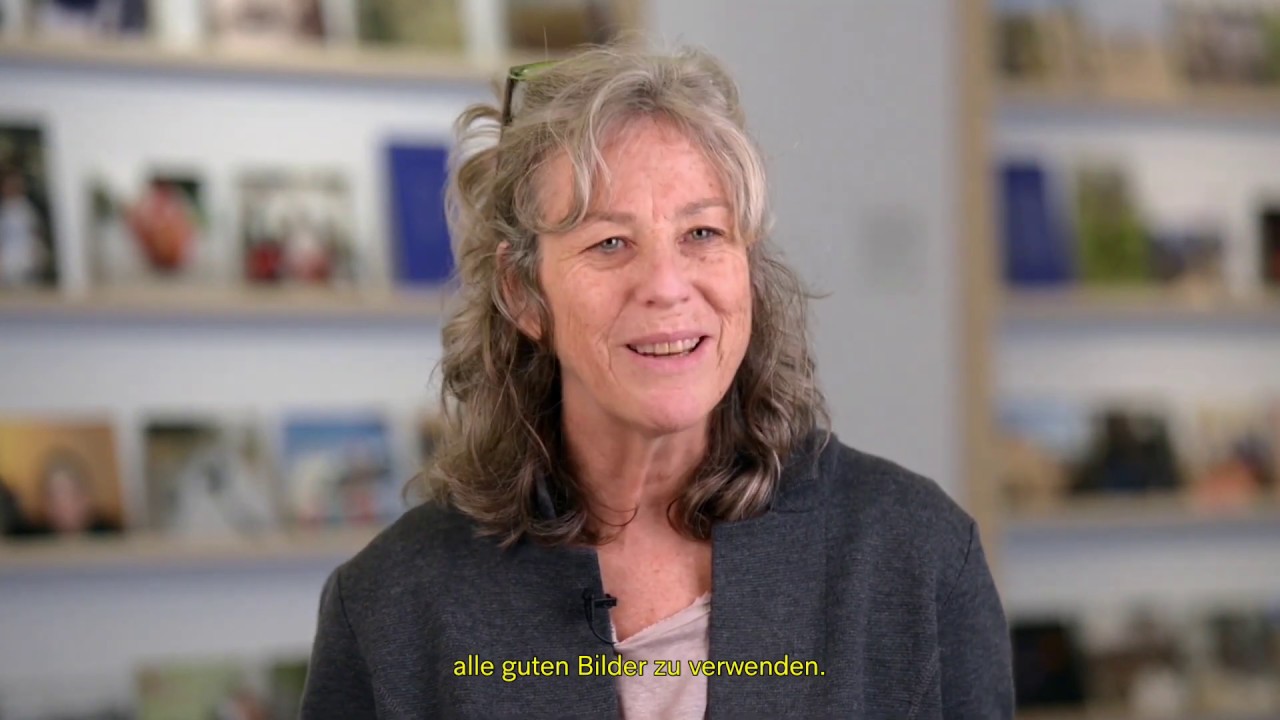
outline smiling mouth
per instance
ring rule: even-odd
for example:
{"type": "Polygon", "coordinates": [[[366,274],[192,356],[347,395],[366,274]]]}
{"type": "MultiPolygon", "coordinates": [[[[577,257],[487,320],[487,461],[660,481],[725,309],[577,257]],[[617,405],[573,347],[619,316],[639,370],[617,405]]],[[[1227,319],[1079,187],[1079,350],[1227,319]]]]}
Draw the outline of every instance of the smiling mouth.
{"type": "Polygon", "coordinates": [[[626,345],[630,350],[640,355],[648,357],[679,357],[688,355],[695,351],[707,337],[703,336],[674,342],[638,345],[626,345]]]}

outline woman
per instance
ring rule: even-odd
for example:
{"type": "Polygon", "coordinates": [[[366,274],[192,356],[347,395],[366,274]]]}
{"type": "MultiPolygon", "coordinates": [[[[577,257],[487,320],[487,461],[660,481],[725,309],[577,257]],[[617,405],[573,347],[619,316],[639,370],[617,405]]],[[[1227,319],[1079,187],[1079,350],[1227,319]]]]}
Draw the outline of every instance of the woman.
{"type": "Polygon", "coordinates": [[[842,445],[828,432],[808,346],[803,288],[768,246],[765,175],[759,153],[746,134],[736,86],[712,57],[691,50],[668,58],[616,47],[595,49],[548,67],[514,70],[502,109],[474,106],[460,118],[461,150],[449,190],[461,282],[461,306],[444,327],[443,388],[447,422],[427,484],[434,500],[411,511],[332,575],[324,590],[303,718],[714,717],[998,718],[1013,716],[1007,627],[973,521],[932,482],[842,445]]]}

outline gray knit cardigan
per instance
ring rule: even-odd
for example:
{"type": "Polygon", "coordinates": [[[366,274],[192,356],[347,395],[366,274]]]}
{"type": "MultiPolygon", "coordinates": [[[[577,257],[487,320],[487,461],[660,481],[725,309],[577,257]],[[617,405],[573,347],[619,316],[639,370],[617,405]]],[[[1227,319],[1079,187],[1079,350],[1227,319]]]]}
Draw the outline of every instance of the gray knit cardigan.
{"type": "MultiPolygon", "coordinates": [[[[933,482],[879,458],[845,447],[834,436],[819,453],[812,437],[788,461],[772,507],[758,518],[716,525],[713,536],[710,666],[694,666],[674,657],[682,673],[707,672],[709,718],[854,718],[895,720],[1012,718],[1014,702],[1008,629],[974,521],[933,482]]],[[[613,648],[596,637],[611,637],[607,608],[593,609],[594,634],[586,613],[590,597],[603,597],[597,557],[591,549],[548,548],[528,541],[503,551],[492,538],[478,537],[470,520],[449,509],[429,504],[412,510],[331,575],[324,589],[301,716],[304,720],[382,718],[618,718],[613,648]]]]}

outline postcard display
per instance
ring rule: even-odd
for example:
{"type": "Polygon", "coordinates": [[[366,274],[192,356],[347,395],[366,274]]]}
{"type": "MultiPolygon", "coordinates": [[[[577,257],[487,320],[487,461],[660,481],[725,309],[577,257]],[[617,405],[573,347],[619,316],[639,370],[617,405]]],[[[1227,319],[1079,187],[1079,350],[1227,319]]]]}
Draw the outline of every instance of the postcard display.
{"type": "MultiPolygon", "coordinates": [[[[291,381],[292,367],[226,395],[205,391],[198,375],[183,383],[191,391],[164,397],[145,387],[95,388],[111,401],[0,402],[0,596],[15,567],[56,548],[50,560],[111,578],[91,560],[117,552],[202,557],[206,553],[252,564],[259,548],[279,548],[317,563],[307,543],[354,550],[413,503],[413,482],[428,465],[441,425],[428,393],[439,327],[433,298],[448,296],[454,271],[444,200],[451,122],[470,101],[489,96],[480,72],[437,84],[427,72],[409,82],[402,70],[414,63],[469,57],[466,0],[0,0],[0,43],[32,43],[56,55],[59,47],[123,46],[157,53],[156,72],[70,62],[57,80],[93,96],[95,77],[129,95],[77,106],[42,88],[0,93],[0,311],[34,300],[91,309],[102,299],[142,297],[145,312],[171,307],[176,333],[223,352],[200,336],[243,333],[244,354],[299,329],[291,319],[265,312],[276,297],[321,308],[303,313],[303,338],[330,332],[316,347],[333,348],[336,359],[289,348],[307,387],[273,387],[291,381]],[[360,376],[380,373],[342,358],[368,358],[358,345],[383,343],[415,357],[381,385],[360,376]],[[162,53],[173,50],[209,60],[213,72],[173,70],[162,53]],[[318,66],[298,77],[289,61],[274,69],[265,58],[295,55],[318,66]],[[372,331],[342,314],[373,299],[372,331]],[[205,313],[205,299],[214,298],[214,323],[184,322],[184,312],[205,313]],[[322,50],[347,51],[357,72],[349,74],[322,50]],[[218,298],[233,298],[234,314],[218,315],[218,298]],[[367,389],[335,392],[328,385],[367,389]]],[[[70,691],[95,687],[93,678],[4,676],[4,668],[26,672],[12,646],[0,648],[0,717],[294,717],[305,669],[305,637],[298,636],[294,653],[150,655],[113,669],[101,702],[70,691]]],[[[591,0],[502,0],[505,48],[540,54],[607,37],[617,26],[608,4],[591,0]]],[[[220,370],[174,342],[175,375],[185,358],[206,372],[220,370]]],[[[146,313],[103,325],[126,335],[147,327],[146,313]]],[[[308,585],[288,619],[312,613],[319,588],[308,585]]],[[[92,378],[95,358],[71,356],[64,360],[92,378]]]]}
{"type": "Polygon", "coordinates": [[[995,8],[996,75],[1002,98],[993,129],[992,179],[1004,301],[1009,316],[997,336],[1002,356],[993,407],[999,438],[995,500],[1006,525],[1006,564],[1020,712],[1101,713],[1108,717],[1280,717],[1280,561],[1280,507],[1280,343],[1276,342],[1280,257],[1280,4],[1242,1],[1145,3],[1151,15],[1133,11],[1139,3],[995,2],[995,8]],[[1229,566],[1248,552],[1264,554],[1257,577],[1232,577],[1150,552],[1190,553],[1198,540],[1222,552],[1206,562],[1229,566]],[[1079,574],[1038,595],[1016,576],[1040,561],[1032,547],[1047,547],[1057,563],[1070,556],[1079,574]],[[1172,579],[1151,568],[1165,562],[1181,568],[1172,579]]]}

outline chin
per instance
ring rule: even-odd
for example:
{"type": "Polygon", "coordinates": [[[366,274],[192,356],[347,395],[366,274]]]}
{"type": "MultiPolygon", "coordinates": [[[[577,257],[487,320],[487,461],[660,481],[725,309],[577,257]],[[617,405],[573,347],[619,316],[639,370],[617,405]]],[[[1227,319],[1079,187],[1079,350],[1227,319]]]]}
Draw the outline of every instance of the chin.
{"type": "Polygon", "coordinates": [[[653,434],[673,434],[704,427],[717,404],[713,399],[702,399],[685,394],[679,397],[647,398],[643,400],[638,412],[634,415],[639,420],[638,424],[653,434]]]}

